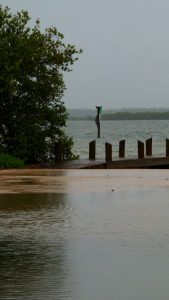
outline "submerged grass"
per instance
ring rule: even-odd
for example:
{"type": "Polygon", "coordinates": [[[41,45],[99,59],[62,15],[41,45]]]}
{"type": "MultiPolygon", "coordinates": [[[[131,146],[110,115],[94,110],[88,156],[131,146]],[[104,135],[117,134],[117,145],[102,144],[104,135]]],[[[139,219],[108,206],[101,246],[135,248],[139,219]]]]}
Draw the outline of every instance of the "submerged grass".
{"type": "Polygon", "coordinates": [[[14,156],[4,153],[0,153],[0,168],[20,168],[24,167],[24,162],[18,158],[14,157],[14,156]]]}

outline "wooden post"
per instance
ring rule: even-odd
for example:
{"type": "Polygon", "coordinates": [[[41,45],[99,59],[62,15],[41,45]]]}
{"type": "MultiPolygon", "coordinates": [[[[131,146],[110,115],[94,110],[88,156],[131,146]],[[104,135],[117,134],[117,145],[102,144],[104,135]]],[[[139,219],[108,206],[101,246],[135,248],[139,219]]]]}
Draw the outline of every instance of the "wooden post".
{"type": "Polygon", "coordinates": [[[138,141],[138,159],[143,159],[144,157],[144,143],[140,141],[138,141]]]}
{"type": "Polygon", "coordinates": [[[108,161],[112,161],[112,145],[108,143],[105,143],[105,160],[108,161]]]}
{"type": "Polygon", "coordinates": [[[57,142],[59,143],[55,143],[55,161],[58,161],[63,160],[63,151],[61,142],[57,142]]]}
{"type": "Polygon", "coordinates": [[[169,157],[169,139],[166,139],[166,157],[169,157]]]}
{"type": "Polygon", "coordinates": [[[95,120],[95,124],[96,122],[98,132],[97,137],[100,138],[100,117],[102,110],[102,106],[96,106],[97,114],[95,120]]]}
{"type": "Polygon", "coordinates": [[[119,143],[119,156],[120,158],[124,158],[125,156],[125,140],[121,140],[119,143]]]}
{"type": "Polygon", "coordinates": [[[100,138],[100,120],[98,124],[97,123],[98,133],[98,138],[100,138]]]}
{"type": "Polygon", "coordinates": [[[90,142],[89,145],[89,159],[91,159],[95,160],[96,152],[96,141],[94,140],[90,142]]]}
{"type": "Polygon", "coordinates": [[[152,156],[152,138],[148,139],[146,141],[146,156],[152,156]]]}

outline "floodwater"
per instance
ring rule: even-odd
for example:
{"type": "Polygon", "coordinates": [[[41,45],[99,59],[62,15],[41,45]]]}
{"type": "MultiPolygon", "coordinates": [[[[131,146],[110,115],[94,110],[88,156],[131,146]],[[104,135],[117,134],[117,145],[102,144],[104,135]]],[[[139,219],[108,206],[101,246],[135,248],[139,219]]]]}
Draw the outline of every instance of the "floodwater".
{"type": "Polygon", "coordinates": [[[7,300],[47,299],[52,300],[113,300],[167,300],[169,292],[169,170],[163,170],[42,170],[22,170],[18,171],[0,171],[0,293],[0,299],[7,300]]]}

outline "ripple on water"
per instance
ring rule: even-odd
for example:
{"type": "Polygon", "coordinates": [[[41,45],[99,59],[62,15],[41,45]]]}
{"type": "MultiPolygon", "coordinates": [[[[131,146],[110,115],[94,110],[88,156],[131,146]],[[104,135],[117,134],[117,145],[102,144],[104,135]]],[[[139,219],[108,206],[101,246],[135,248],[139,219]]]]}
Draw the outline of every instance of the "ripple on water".
{"type": "Polygon", "coordinates": [[[169,292],[168,284],[169,270],[168,266],[169,252],[169,226],[168,219],[169,203],[167,190],[148,190],[144,191],[120,191],[116,193],[92,193],[48,194],[22,194],[0,195],[0,295],[0,299],[51,299],[61,299],[84,300],[89,299],[108,300],[113,298],[123,300],[132,300],[139,299],[138,295],[145,299],[153,300],[166,299],[164,294],[169,292]]]}

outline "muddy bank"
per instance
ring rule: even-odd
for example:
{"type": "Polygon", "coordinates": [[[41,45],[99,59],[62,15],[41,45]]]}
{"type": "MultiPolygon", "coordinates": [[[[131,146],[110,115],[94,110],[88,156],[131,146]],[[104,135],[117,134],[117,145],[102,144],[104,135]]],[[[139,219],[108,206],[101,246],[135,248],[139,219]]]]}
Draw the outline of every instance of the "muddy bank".
{"type": "Polygon", "coordinates": [[[43,169],[24,169],[20,170],[0,170],[0,193],[59,193],[82,192],[115,192],[119,190],[123,190],[134,189],[132,190],[148,189],[169,188],[169,170],[145,170],[141,169],[135,170],[65,170],[43,169]]]}

